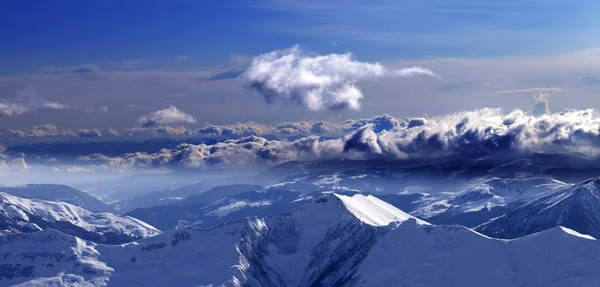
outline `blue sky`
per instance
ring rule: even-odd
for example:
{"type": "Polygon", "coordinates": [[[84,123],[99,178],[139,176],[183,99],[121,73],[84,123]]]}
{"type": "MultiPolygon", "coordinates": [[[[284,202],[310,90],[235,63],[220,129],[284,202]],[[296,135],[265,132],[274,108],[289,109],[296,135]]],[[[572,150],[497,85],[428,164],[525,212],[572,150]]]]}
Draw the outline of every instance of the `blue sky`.
{"type": "Polygon", "coordinates": [[[119,62],[142,59],[147,60],[138,68],[187,68],[213,66],[224,63],[232,54],[254,55],[267,51],[288,47],[298,43],[307,49],[323,53],[351,51],[363,60],[378,61],[401,58],[421,58],[447,56],[471,57],[521,55],[571,51],[599,46],[600,40],[597,36],[600,28],[600,2],[591,0],[558,1],[554,0],[505,1],[445,0],[421,1],[340,1],[261,0],[255,1],[230,0],[178,1],[64,1],[1,1],[0,6],[0,37],[2,41],[0,59],[2,74],[25,73],[41,67],[88,64],[92,63],[108,68],[120,68],[119,62]],[[177,56],[188,56],[189,61],[184,65],[173,63],[177,56]]]}
{"type": "Polygon", "coordinates": [[[551,91],[552,109],[600,107],[600,16],[600,1],[584,0],[508,0],[502,1],[448,0],[411,1],[305,0],[102,1],[98,0],[26,1],[0,1],[0,109],[26,103],[29,111],[2,117],[0,130],[50,124],[62,129],[129,128],[136,126],[140,117],[174,106],[195,118],[197,127],[207,122],[218,124],[252,121],[269,124],[301,120],[339,120],[387,114],[399,117],[440,115],[458,111],[489,107],[530,109],[535,92],[551,91]],[[356,84],[364,96],[360,110],[311,112],[295,106],[268,106],[261,96],[247,90],[234,75],[255,56],[275,50],[288,48],[297,44],[303,50],[323,55],[350,52],[360,62],[379,62],[386,67],[397,69],[417,65],[430,69],[441,77],[426,79],[392,79],[388,77],[356,84]],[[217,71],[223,71],[223,67],[233,67],[233,73],[226,69],[222,77],[206,80],[217,71]]]}

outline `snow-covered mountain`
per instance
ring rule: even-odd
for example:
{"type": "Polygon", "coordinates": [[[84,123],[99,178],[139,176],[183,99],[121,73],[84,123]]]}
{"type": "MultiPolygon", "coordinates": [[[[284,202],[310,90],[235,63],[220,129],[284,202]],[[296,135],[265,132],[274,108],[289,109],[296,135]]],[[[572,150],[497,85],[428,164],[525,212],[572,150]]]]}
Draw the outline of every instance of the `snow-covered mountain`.
{"type": "Polygon", "coordinates": [[[561,225],[585,234],[589,234],[595,237],[600,237],[600,176],[579,183],[573,186],[564,187],[525,204],[516,209],[477,227],[476,230],[490,236],[501,238],[515,238],[561,225]]]}
{"type": "Polygon", "coordinates": [[[80,238],[100,243],[115,244],[125,243],[155,235],[160,233],[157,229],[137,219],[126,216],[121,216],[109,213],[93,212],[84,209],[64,202],[27,199],[18,197],[4,193],[0,193],[0,228],[4,233],[17,232],[32,232],[52,228],[67,234],[74,235],[80,238]]]}
{"type": "Polygon", "coordinates": [[[182,200],[179,204],[136,209],[126,214],[127,215],[144,221],[164,231],[179,225],[192,225],[198,227],[208,227],[234,220],[242,219],[249,216],[256,216],[261,217],[269,214],[287,211],[308,202],[321,195],[321,192],[306,192],[273,188],[264,190],[260,186],[244,185],[218,187],[208,192],[182,200]]]}
{"type": "Polygon", "coordinates": [[[0,192],[4,192],[10,194],[23,198],[32,199],[37,199],[55,201],[62,201],[85,209],[94,212],[115,212],[112,208],[106,204],[92,196],[86,193],[66,185],[50,184],[29,184],[24,186],[14,187],[1,187],[0,192]]]}
{"type": "Polygon", "coordinates": [[[456,224],[471,227],[480,224],[514,209],[523,204],[557,189],[569,186],[568,184],[546,177],[510,179],[496,178],[487,179],[472,186],[463,191],[456,193],[443,193],[428,195],[415,204],[422,204],[415,210],[411,210],[411,214],[437,224],[456,224]]]}
{"type": "Polygon", "coordinates": [[[464,227],[431,225],[408,214],[373,196],[330,194],[290,211],[261,218],[252,217],[203,229],[189,227],[170,231],[138,242],[120,246],[97,245],[49,230],[28,234],[13,234],[0,237],[0,264],[5,267],[0,273],[2,286],[26,283],[39,284],[22,286],[44,286],[50,282],[83,286],[88,283],[98,286],[325,286],[508,286],[599,286],[600,274],[597,270],[600,248],[594,238],[563,227],[559,227],[515,240],[501,240],[489,238],[464,227]]]}

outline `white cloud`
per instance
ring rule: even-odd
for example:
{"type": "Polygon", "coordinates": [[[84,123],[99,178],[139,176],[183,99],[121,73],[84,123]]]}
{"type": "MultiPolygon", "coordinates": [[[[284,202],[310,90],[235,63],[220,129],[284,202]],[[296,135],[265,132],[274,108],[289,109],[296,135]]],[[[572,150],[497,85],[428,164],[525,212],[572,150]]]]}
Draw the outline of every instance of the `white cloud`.
{"type": "Polygon", "coordinates": [[[108,113],[108,107],[106,106],[101,106],[97,108],[89,108],[84,111],[87,113],[92,113],[96,112],[103,113],[108,113]]]}
{"type": "Polygon", "coordinates": [[[124,129],[120,131],[112,129],[111,134],[116,136],[121,135],[132,137],[141,136],[188,136],[196,134],[193,130],[183,127],[157,126],[153,127],[137,127],[124,129]]]}
{"type": "Polygon", "coordinates": [[[24,105],[11,103],[4,103],[0,102],[0,116],[14,116],[22,114],[28,112],[30,109],[24,105]]]}
{"type": "Polygon", "coordinates": [[[354,60],[351,54],[332,54],[321,56],[305,53],[296,46],[288,49],[275,51],[255,57],[241,77],[247,87],[262,94],[268,103],[289,102],[305,107],[311,111],[334,110],[345,108],[356,110],[360,109],[363,94],[357,86],[358,80],[380,78],[386,75],[395,76],[411,76],[419,74],[433,75],[433,72],[422,68],[416,67],[394,71],[390,71],[378,63],[367,63],[354,60]]]}
{"type": "Polygon", "coordinates": [[[32,128],[22,130],[18,129],[9,129],[0,133],[1,136],[12,138],[48,138],[71,137],[83,137],[90,138],[101,137],[102,135],[101,131],[97,129],[79,129],[75,132],[68,130],[60,130],[54,125],[48,124],[43,125],[39,125],[30,127],[32,128]]]}
{"type": "Polygon", "coordinates": [[[178,56],[174,58],[174,61],[177,63],[182,63],[187,61],[191,58],[189,56],[185,55],[180,55],[182,56],[178,56]]]}
{"type": "Polygon", "coordinates": [[[508,90],[504,90],[493,92],[493,94],[503,94],[522,93],[539,93],[556,92],[560,92],[564,91],[564,89],[555,87],[535,87],[531,88],[519,89],[508,90]]]}
{"type": "Polygon", "coordinates": [[[43,104],[43,108],[46,109],[53,109],[60,110],[68,109],[72,108],[68,105],[66,105],[54,102],[47,102],[43,104]]]}
{"type": "Polygon", "coordinates": [[[169,125],[175,124],[194,123],[196,122],[196,119],[192,116],[185,113],[177,109],[175,106],[172,105],[165,109],[153,112],[145,116],[143,116],[138,119],[138,123],[143,127],[151,127],[169,125]]]}
{"type": "Polygon", "coordinates": [[[255,135],[260,135],[271,131],[273,129],[271,127],[253,122],[247,122],[245,123],[238,123],[231,125],[218,125],[206,124],[203,128],[199,129],[198,133],[203,136],[212,137],[235,137],[255,135]]]}

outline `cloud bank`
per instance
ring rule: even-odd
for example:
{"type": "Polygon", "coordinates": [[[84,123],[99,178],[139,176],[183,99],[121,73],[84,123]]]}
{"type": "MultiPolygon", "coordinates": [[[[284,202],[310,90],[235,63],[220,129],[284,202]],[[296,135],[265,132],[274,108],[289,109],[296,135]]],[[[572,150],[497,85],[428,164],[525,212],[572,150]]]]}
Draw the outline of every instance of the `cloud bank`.
{"type": "Polygon", "coordinates": [[[392,71],[387,69],[379,63],[370,63],[355,61],[350,53],[344,54],[315,55],[301,51],[297,45],[288,49],[278,50],[255,57],[241,76],[245,86],[262,94],[268,104],[287,103],[293,103],[304,107],[312,111],[348,109],[359,110],[363,94],[357,86],[358,80],[375,79],[387,76],[405,77],[419,75],[435,75],[431,71],[418,67],[414,67],[392,71]]]}
{"type": "MultiPolygon", "coordinates": [[[[360,120],[355,123],[365,123],[358,130],[335,139],[327,139],[316,136],[310,136],[291,141],[285,140],[270,140],[256,136],[252,136],[229,140],[211,145],[202,144],[198,145],[184,144],[174,149],[164,149],[155,154],[136,153],[115,157],[106,157],[98,155],[86,159],[100,160],[112,166],[121,168],[144,167],[178,167],[191,168],[217,166],[232,166],[262,164],[273,164],[293,160],[350,159],[373,159],[391,161],[406,161],[426,163],[459,161],[474,163],[483,160],[494,163],[500,163],[517,158],[530,156],[536,153],[566,155],[576,154],[588,156],[591,160],[600,156],[600,111],[591,109],[585,110],[567,110],[556,113],[537,115],[520,110],[505,113],[498,109],[487,108],[430,118],[414,118],[395,122],[387,114],[369,122],[360,120]]],[[[559,167],[564,162],[556,162],[559,167]]],[[[354,128],[360,125],[349,125],[354,128]]]]}

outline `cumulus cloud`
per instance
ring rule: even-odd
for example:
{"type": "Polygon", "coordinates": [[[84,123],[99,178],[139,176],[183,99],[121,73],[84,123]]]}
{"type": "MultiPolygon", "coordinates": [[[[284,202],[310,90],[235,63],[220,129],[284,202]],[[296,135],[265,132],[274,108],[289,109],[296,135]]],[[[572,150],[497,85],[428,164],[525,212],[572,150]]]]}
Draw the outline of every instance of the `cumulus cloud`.
{"type": "Polygon", "coordinates": [[[389,115],[385,114],[386,115],[377,116],[372,118],[368,118],[355,120],[348,120],[343,122],[342,126],[345,131],[355,131],[360,129],[370,124],[372,130],[377,133],[384,131],[392,130],[401,126],[402,124],[400,121],[389,115]]]}
{"type": "Polygon", "coordinates": [[[47,138],[70,137],[83,137],[90,138],[101,137],[102,135],[101,131],[97,129],[79,129],[76,131],[64,130],[60,130],[54,125],[47,124],[41,125],[33,126],[27,129],[9,129],[0,133],[2,136],[12,138],[47,138]]]}
{"type": "Polygon", "coordinates": [[[119,131],[112,129],[111,134],[116,136],[123,135],[131,137],[140,136],[190,136],[196,134],[193,130],[183,127],[160,126],[156,127],[137,127],[125,129],[119,131]]]}
{"type": "Polygon", "coordinates": [[[203,128],[199,129],[198,133],[202,136],[209,137],[229,137],[231,136],[238,137],[242,136],[259,135],[266,133],[272,130],[272,129],[265,125],[260,124],[253,122],[247,122],[245,123],[237,123],[233,125],[218,125],[206,124],[203,128]]]}
{"type": "Polygon", "coordinates": [[[545,92],[541,92],[533,96],[535,97],[534,98],[535,102],[532,112],[533,114],[538,115],[550,114],[551,113],[549,107],[549,94],[545,92]]]}
{"type": "Polygon", "coordinates": [[[347,109],[360,110],[360,104],[363,94],[357,86],[359,80],[380,78],[384,76],[398,76],[402,77],[418,75],[433,75],[433,72],[423,68],[415,67],[393,71],[387,69],[379,63],[367,63],[354,60],[351,54],[331,54],[322,56],[305,53],[296,46],[283,50],[278,50],[255,57],[241,77],[246,87],[262,94],[268,103],[290,102],[305,107],[312,111],[347,109]]]}
{"type": "Polygon", "coordinates": [[[163,149],[156,153],[131,153],[116,157],[110,157],[100,154],[95,154],[77,158],[81,161],[100,161],[115,169],[130,169],[135,167],[156,168],[171,167],[198,168],[216,166],[233,166],[263,164],[273,164],[293,160],[310,160],[330,157],[329,153],[334,154],[339,153],[340,142],[319,142],[318,137],[309,137],[294,141],[286,141],[268,140],[261,137],[251,136],[238,139],[233,139],[211,145],[199,144],[201,145],[182,144],[173,149],[163,149]]]}
{"type": "Polygon", "coordinates": [[[192,116],[181,111],[172,105],[165,109],[156,111],[144,116],[140,117],[138,120],[139,125],[142,127],[152,127],[168,125],[190,123],[195,123],[196,119],[192,116]]]}
{"type": "Polygon", "coordinates": [[[68,109],[71,108],[70,106],[48,100],[39,94],[33,86],[29,86],[21,90],[17,91],[17,97],[0,101],[0,116],[15,116],[38,110],[68,109]]]}
{"type": "Polygon", "coordinates": [[[13,116],[22,114],[28,112],[30,109],[24,105],[12,103],[6,103],[0,102],[0,116],[13,116]]]}
{"type": "Polygon", "coordinates": [[[338,132],[341,130],[341,126],[338,124],[322,121],[311,121],[287,122],[276,126],[273,132],[277,134],[288,135],[300,135],[321,134],[325,134],[338,132]]]}
{"type": "MultiPolygon", "coordinates": [[[[189,168],[228,165],[273,164],[293,160],[342,159],[374,159],[390,161],[400,161],[409,160],[414,163],[454,162],[458,161],[475,163],[481,161],[500,163],[517,158],[530,156],[534,154],[585,155],[592,159],[600,157],[600,111],[591,109],[585,110],[567,110],[556,113],[538,115],[520,110],[505,113],[501,110],[487,108],[428,118],[413,118],[400,122],[387,115],[382,116],[368,122],[349,134],[333,139],[326,139],[315,136],[307,136],[294,141],[282,140],[270,140],[257,136],[253,136],[229,140],[211,145],[199,145],[183,144],[174,149],[164,149],[154,154],[136,153],[115,157],[107,157],[96,155],[92,158],[121,168],[146,167],[184,167],[189,168]],[[378,120],[384,124],[377,125],[378,120]],[[376,133],[375,128],[381,129],[376,133]]],[[[556,162],[555,165],[562,166],[565,162],[556,162]]]]}

